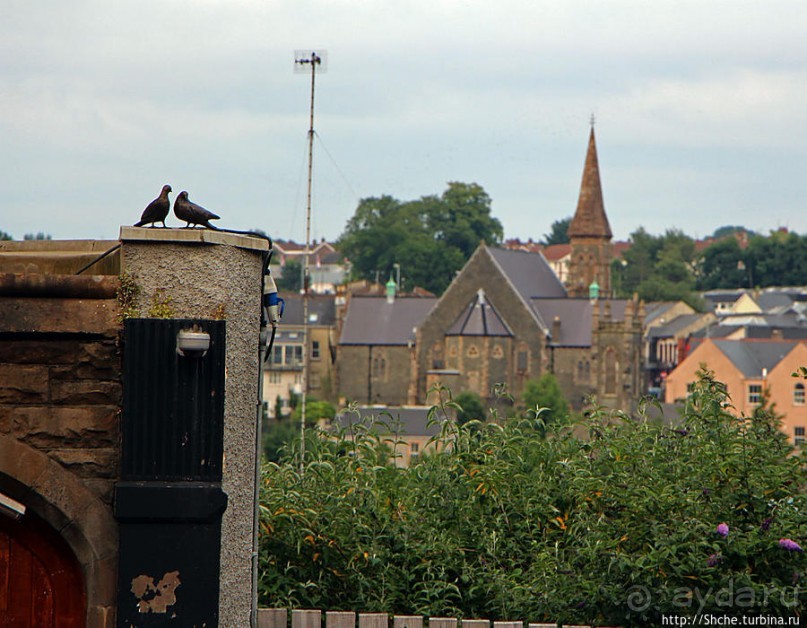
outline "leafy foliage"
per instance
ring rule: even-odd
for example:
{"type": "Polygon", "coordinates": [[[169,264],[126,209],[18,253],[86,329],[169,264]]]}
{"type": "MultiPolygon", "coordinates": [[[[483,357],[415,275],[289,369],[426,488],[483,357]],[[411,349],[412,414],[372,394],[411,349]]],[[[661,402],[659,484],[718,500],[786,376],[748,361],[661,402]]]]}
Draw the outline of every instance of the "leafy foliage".
{"type": "Polygon", "coordinates": [[[2,230],[0,230],[0,241],[12,241],[14,237],[10,234],[2,230]]]}
{"type": "Polygon", "coordinates": [[[284,265],[282,271],[282,276],[278,276],[278,274],[274,273],[277,289],[283,292],[290,293],[298,293],[302,288],[302,274],[303,270],[301,261],[290,259],[284,265]]]}
{"type": "Polygon", "coordinates": [[[457,420],[459,424],[464,424],[472,420],[484,421],[487,414],[481,397],[476,393],[472,391],[464,391],[456,396],[454,401],[458,407],[457,412],[457,420]]]}
{"type": "Polygon", "coordinates": [[[394,264],[399,264],[409,287],[419,286],[438,294],[445,289],[482,240],[490,244],[499,244],[503,235],[502,223],[490,215],[491,199],[480,185],[451,182],[441,196],[425,196],[418,200],[405,202],[386,196],[362,199],[354,215],[349,221],[337,244],[341,251],[350,261],[354,278],[374,279],[379,273],[383,278],[392,272],[394,264]]]}
{"type": "Polygon", "coordinates": [[[522,393],[522,400],[528,411],[534,412],[536,416],[540,416],[543,421],[548,424],[568,418],[569,414],[569,406],[554,375],[547,371],[537,380],[531,379],[525,383],[522,393]]]}
{"type": "Polygon", "coordinates": [[[698,261],[694,240],[679,230],[668,230],[663,236],[653,236],[640,227],[631,237],[631,246],[623,255],[624,263],[615,268],[615,286],[619,292],[618,296],[629,297],[635,292],[645,301],[661,301],[684,300],[697,309],[701,306],[700,300],[695,291],[696,273],[698,261]]]}
{"type": "Polygon", "coordinates": [[[543,245],[564,244],[569,242],[568,230],[571,223],[572,217],[567,217],[563,219],[554,221],[551,225],[550,229],[550,233],[544,235],[542,242],[543,245]]]}
{"type": "Polygon", "coordinates": [[[396,426],[381,418],[374,424],[359,423],[333,435],[308,430],[304,469],[292,448],[280,462],[265,464],[261,492],[260,596],[264,605],[579,623],[659,626],[663,614],[790,615],[804,612],[805,602],[795,587],[807,567],[807,556],[794,548],[804,544],[805,460],[795,456],[771,416],[737,419],[728,412],[724,387],[703,372],[679,425],[665,426],[595,409],[576,426],[562,421],[544,439],[540,418],[511,418],[499,424],[471,421],[462,426],[444,419],[444,408],[431,411],[441,430],[432,449],[408,469],[398,468],[389,460],[401,446],[396,426]]]}

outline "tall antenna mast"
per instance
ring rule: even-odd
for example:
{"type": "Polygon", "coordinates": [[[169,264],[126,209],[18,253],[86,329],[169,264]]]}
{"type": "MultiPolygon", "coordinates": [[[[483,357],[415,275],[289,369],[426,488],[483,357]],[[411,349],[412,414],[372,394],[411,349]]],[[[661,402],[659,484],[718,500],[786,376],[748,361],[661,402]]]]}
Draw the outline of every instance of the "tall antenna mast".
{"type": "Polygon", "coordinates": [[[311,218],[313,171],[314,110],[315,84],[315,78],[318,66],[324,72],[323,59],[327,55],[322,51],[314,51],[310,52],[297,50],[295,54],[295,72],[306,72],[306,66],[310,66],[311,78],[310,101],[310,112],[308,136],[308,169],[305,244],[303,270],[303,342],[301,388],[300,457],[300,473],[304,471],[305,445],[306,401],[308,378],[308,363],[309,287],[310,281],[309,270],[311,218]]]}

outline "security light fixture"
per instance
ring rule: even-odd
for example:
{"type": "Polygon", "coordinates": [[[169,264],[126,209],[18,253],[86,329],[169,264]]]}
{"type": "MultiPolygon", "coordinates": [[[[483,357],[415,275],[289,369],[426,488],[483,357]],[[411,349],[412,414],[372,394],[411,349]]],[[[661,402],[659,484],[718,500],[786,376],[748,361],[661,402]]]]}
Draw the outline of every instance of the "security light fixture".
{"type": "Polygon", "coordinates": [[[177,337],[177,352],[180,356],[192,358],[200,358],[205,356],[209,349],[210,345],[210,335],[196,327],[189,329],[184,329],[179,331],[177,337]]]}
{"type": "Polygon", "coordinates": [[[0,513],[11,518],[18,520],[26,513],[26,506],[2,493],[0,493],[0,513]]]}

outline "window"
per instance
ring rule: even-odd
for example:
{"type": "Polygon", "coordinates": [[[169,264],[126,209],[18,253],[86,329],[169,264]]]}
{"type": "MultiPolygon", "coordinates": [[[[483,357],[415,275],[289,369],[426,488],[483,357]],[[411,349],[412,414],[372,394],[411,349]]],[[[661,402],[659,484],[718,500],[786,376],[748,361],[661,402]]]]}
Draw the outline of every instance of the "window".
{"type": "Polygon", "coordinates": [[[321,378],[319,373],[313,372],[310,375],[309,381],[308,383],[310,388],[316,389],[321,387],[321,378]]]}
{"type": "Polygon", "coordinates": [[[793,399],[794,405],[805,405],[805,386],[801,383],[796,383],[794,388],[793,399]]]}
{"type": "Polygon", "coordinates": [[[298,345],[285,345],[285,366],[302,366],[302,346],[298,345]]]}
{"type": "Polygon", "coordinates": [[[410,445],[410,449],[411,453],[415,454],[419,453],[419,443],[411,443],[410,445]]]}
{"type": "Polygon", "coordinates": [[[270,371],[269,374],[269,383],[272,384],[280,384],[281,382],[281,373],[277,371],[270,371]]]}
{"type": "Polygon", "coordinates": [[[798,426],[794,428],[794,442],[795,446],[799,447],[804,446],[805,440],[805,426],[798,426]]]}
{"type": "Polygon", "coordinates": [[[517,355],[517,368],[518,372],[523,373],[527,371],[528,355],[526,351],[519,351],[517,355]]]}
{"type": "Polygon", "coordinates": [[[272,353],[270,359],[270,363],[276,365],[282,365],[283,361],[283,347],[279,345],[275,345],[272,350],[272,353]]]}
{"type": "Polygon", "coordinates": [[[605,370],[605,394],[615,395],[617,391],[617,367],[618,369],[615,350],[610,346],[605,353],[605,362],[604,366],[605,370]]]}
{"type": "Polygon", "coordinates": [[[312,343],[311,355],[312,359],[319,359],[320,357],[320,342],[316,340],[315,339],[312,343]]]}
{"type": "Polygon", "coordinates": [[[378,378],[384,378],[386,374],[386,363],[384,357],[377,356],[373,358],[372,369],[372,373],[373,377],[378,378]]]}
{"type": "Polygon", "coordinates": [[[748,403],[753,404],[760,404],[762,400],[762,384],[748,384],[748,403]]]}

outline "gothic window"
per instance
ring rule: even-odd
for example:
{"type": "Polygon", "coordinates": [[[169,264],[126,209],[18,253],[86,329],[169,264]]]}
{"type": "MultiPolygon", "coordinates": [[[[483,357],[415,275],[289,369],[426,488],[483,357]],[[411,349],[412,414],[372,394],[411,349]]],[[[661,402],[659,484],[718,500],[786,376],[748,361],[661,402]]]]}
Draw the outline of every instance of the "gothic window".
{"type": "Polygon", "coordinates": [[[373,360],[373,370],[372,374],[374,378],[383,379],[386,374],[386,365],[385,360],[383,356],[376,356],[373,360]]]}
{"type": "Polygon", "coordinates": [[[517,355],[517,369],[519,373],[523,373],[527,371],[528,361],[528,354],[526,350],[520,350],[517,355]]]}
{"type": "Polygon", "coordinates": [[[479,357],[479,351],[476,345],[472,345],[468,348],[467,352],[467,356],[471,358],[474,358],[479,357]]]}
{"type": "Polygon", "coordinates": [[[604,363],[605,373],[605,394],[611,395],[615,395],[617,391],[617,363],[615,350],[611,347],[606,350],[604,363]]]}
{"type": "Polygon", "coordinates": [[[581,383],[585,381],[584,378],[584,364],[582,360],[579,360],[577,366],[577,380],[581,383]]]}
{"type": "Polygon", "coordinates": [[[493,359],[500,359],[504,357],[504,353],[502,347],[498,345],[493,348],[492,355],[493,359]]]}
{"type": "Polygon", "coordinates": [[[585,383],[590,383],[591,373],[591,366],[590,361],[586,360],[584,366],[584,379],[585,383]]]}
{"type": "Polygon", "coordinates": [[[433,358],[432,361],[433,363],[432,368],[437,369],[441,369],[445,368],[444,351],[443,343],[440,341],[434,343],[432,351],[433,358]]]}

